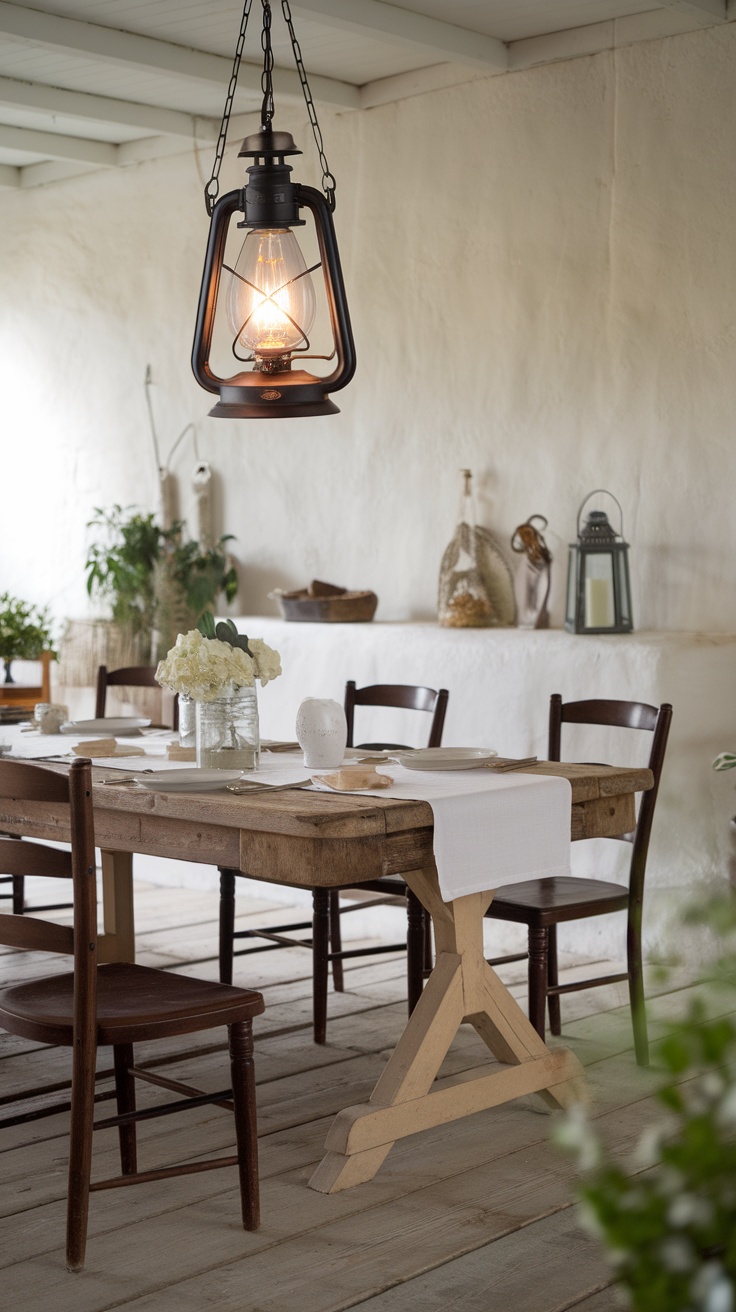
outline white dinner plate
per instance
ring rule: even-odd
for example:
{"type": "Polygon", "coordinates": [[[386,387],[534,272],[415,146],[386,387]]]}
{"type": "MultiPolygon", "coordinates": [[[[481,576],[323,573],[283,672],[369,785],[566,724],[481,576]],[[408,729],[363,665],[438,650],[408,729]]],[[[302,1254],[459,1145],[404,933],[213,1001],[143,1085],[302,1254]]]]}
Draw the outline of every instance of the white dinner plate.
{"type": "Polygon", "coordinates": [[[175,770],[154,771],[148,774],[134,776],[135,782],[151,791],[191,792],[214,791],[223,790],[229,785],[241,779],[243,772],[239,770],[208,769],[194,767],[175,770]]]}
{"type": "Polygon", "coordinates": [[[440,748],[419,749],[408,751],[397,751],[395,755],[401,765],[413,770],[449,770],[468,769],[481,766],[493,760],[499,754],[494,749],[482,748],[440,748]]]}
{"type": "Polygon", "coordinates": [[[66,735],[89,736],[124,736],[128,734],[137,734],[140,730],[151,726],[151,719],[138,717],[108,717],[86,720],[66,722],[61,725],[60,732],[66,735]]]}

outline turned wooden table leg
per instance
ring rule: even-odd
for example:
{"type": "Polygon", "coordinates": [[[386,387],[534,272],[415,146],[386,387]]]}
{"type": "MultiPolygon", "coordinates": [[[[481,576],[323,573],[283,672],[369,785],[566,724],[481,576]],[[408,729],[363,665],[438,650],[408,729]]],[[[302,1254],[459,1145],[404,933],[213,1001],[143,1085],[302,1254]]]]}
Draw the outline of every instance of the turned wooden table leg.
{"type": "Polygon", "coordinates": [[[135,941],[133,891],[133,859],[131,853],[103,851],[101,853],[103,908],[103,932],[98,941],[98,958],[100,962],[121,961],[133,962],[135,958],[135,941]]]}

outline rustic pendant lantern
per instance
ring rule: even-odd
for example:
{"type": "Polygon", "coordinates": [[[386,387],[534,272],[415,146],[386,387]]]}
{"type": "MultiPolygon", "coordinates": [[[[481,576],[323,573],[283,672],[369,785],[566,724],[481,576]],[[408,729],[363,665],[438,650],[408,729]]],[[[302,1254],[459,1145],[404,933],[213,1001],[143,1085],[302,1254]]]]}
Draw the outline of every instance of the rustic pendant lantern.
{"type": "Polygon", "coordinates": [[[202,387],[220,397],[210,414],[217,417],[250,418],[293,417],[339,413],[329,394],[349,384],[355,369],[355,352],[332,216],[335,206],[335,180],[328,167],[316,114],[287,0],[280,0],[323,171],[323,192],[291,181],[288,157],[300,154],[290,133],[274,130],[270,0],[261,0],[263,15],[261,42],[263,53],[261,131],[246,137],[239,155],[251,160],[247,185],[218,199],[219,175],[252,0],[245,0],[238,43],[211,177],[204,192],[211,224],[199,301],[192,360],[194,375],[202,387]],[[312,277],[320,272],[331,323],[332,351],[326,355],[311,354],[310,337],[318,302],[312,277]],[[209,362],[215,328],[226,317],[231,352],[240,367],[231,377],[220,377],[209,362]],[[308,268],[293,229],[306,225],[300,210],[310,211],[317,238],[320,259],[308,268]],[[225,251],[231,217],[238,212],[243,216],[237,226],[247,232],[235,264],[227,265],[225,251]],[[306,359],[334,360],[333,371],[321,377],[297,366],[306,359]]]}
{"type": "Polygon", "coordinates": [[[631,632],[633,627],[628,562],[628,545],[623,538],[623,518],[620,504],[612,494],[601,488],[586,497],[580,507],[577,520],[577,543],[570,544],[567,587],[566,630],[576,633],[614,634],[631,632]],[[600,493],[611,497],[618,507],[620,518],[620,534],[616,533],[604,511],[594,509],[588,514],[584,528],[580,527],[582,511],[591,497],[600,493]]]}

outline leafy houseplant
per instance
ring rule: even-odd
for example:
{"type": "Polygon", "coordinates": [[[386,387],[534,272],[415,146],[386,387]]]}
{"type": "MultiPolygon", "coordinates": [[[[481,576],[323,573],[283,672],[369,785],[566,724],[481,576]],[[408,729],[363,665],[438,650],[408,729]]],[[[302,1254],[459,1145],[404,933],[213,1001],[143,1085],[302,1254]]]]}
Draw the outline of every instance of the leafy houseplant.
{"type": "Polygon", "coordinates": [[[153,632],[158,630],[160,650],[172,645],[177,633],[192,626],[206,610],[213,608],[218,595],[222,590],[229,602],[237,592],[237,576],[225,548],[232,535],[224,535],[210,547],[185,538],[185,523],[179,521],[168,529],[160,528],[152,514],[142,514],[115,504],[111,511],[97,509],[89,527],[100,530],[99,538],[89,548],[86,562],[88,595],[108,601],[113,622],[131,633],[140,643],[142,660],[150,659],[153,632]]]}
{"type": "Polygon", "coordinates": [[[5,592],[0,595],[0,657],[5,661],[5,682],[13,682],[10,665],[13,659],[37,660],[43,652],[52,650],[52,639],[48,609],[29,604],[5,592]]]}
{"type": "Polygon", "coordinates": [[[637,1312],[733,1312],[736,1307],[736,984],[736,904],[731,898],[691,913],[691,923],[706,923],[721,936],[724,947],[714,972],[714,982],[725,994],[714,1018],[708,1018],[702,996],[692,1001],[686,1019],[672,1027],[658,1049],[668,1077],[657,1095],[662,1111],[660,1121],[643,1133],[633,1177],[604,1155],[593,1131],[578,1110],[565,1118],[557,1136],[562,1145],[575,1151],[587,1177],[579,1190],[583,1223],[602,1240],[627,1305],[637,1312]]]}

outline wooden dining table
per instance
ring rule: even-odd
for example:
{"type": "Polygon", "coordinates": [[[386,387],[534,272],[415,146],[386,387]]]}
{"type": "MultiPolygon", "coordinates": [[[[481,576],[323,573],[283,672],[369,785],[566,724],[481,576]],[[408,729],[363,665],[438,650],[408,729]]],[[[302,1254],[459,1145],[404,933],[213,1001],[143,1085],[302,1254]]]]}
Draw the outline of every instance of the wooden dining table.
{"type": "MultiPolygon", "coordinates": [[[[555,1108],[586,1097],[582,1068],[572,1052],[560,1046],[551,1051],[483,956],[483,919],[494,894],[490,891],[442,901],[433,854],[433,814],[428,802],[373,796],[291,790],[245,796],[154,791],[102,783],[115,773],[100,766],[92,771],[96,840],[102,854],[104,932],[98,941],[101,961],[135,959],[132,859],[136,852],[218,866],[259,880],[301,888],[329,888],[401,873],[433,918],[437,960],[422,995],[367,1103],[338,1112],[326,1137],[326,1153],[309,1182],[312,1188],[329,1193],[371,1180],[397,1140],[534,1092],[555,1108]],[[472,1025],[498,1063],[488,1072],[432,1088],[457,1030],[464,1021],[472,1025]]],[[[635,826],[635,794],[653,786],[648,769],[541,762],[527,768],[533,774],[564,775],[572,786],[571,831],[572,840],[626,834],[635,826]]],[[[6,832],[51,840],[69,839],[68,807],[47,803],[0,800],[0,828],[6,832]]]]}

